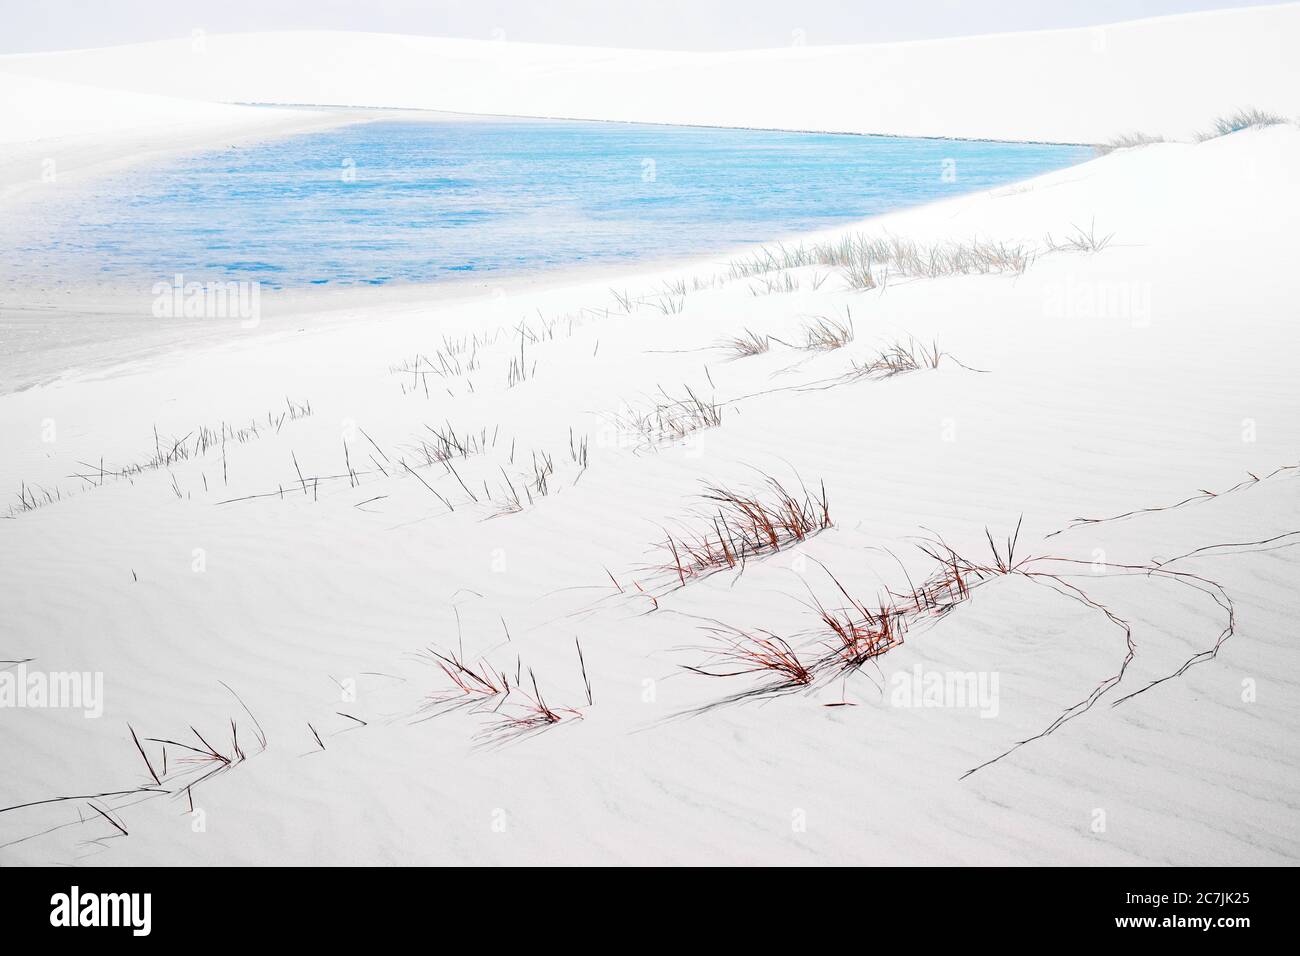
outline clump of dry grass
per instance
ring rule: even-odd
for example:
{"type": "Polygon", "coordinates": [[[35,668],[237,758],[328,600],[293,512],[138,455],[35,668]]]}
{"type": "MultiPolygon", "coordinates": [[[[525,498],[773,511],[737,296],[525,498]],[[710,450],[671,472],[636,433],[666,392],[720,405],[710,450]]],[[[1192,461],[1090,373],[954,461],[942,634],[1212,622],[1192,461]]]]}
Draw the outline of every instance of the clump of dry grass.
{"type": "Polygon", "coordinates": [[[723,340],[718,343],[717,347],[729,351],[737,357],[748,357],[769,352],[771,343],[769,336],[761,335],[749,329],[745,329],[742,335],[723,340]]]}
{"type": "Polygon", "coordinates": [[[704,576],[719,570],[741,566],[749,559],[776,552],[832,526],[824,485],[816,497],[805,488],[802,499],[791,494],[774,478],[765,475],[768,493],[766,497],[715,486],[707,487],[703,497],[714,509],[700,518],[709,522],[702,531],[680,536],[668,534],[662,548],[672,559],[660,569],[673,573],[683,585],[691,578],[704,576]]]}
{"type": "Polygon", "coordinates": [[[1245,108],[1215,119],[1213,130],[1196,135],[1199,143],[1250,128],[1263,127],[1282,124],[1288,121],[1284,117],[1254,108],[1245,108]]]}
{"type": "Polygon", "coordinates": [[[485,427],[478,433],[466,432],[458,435],[449,422],[440,428],[429,425],[424,426],[430,437],[419,436],[408,448],[423,465],[448,462],[454,459],[464,459],[484,452],[496,444],[498,432],[495,428],[490,435],[485,427]]]}
{"type": "MultiPolygon", "coordinates": [[[[522,660],[517,657],[513,681],[507,673],[496,669],[483,658],[473,665],[456,652],[445,653],[430,648],[420,656],[435,664],[447,679],[449,685],[428,695],[419,708],[429,714],[419,719],[427,720],[461,708],[470,708],[472,712],[485,712],[491,722],[475,736],[481,743],[500,744],[545,730],[559,723],[584,717],[579,708],[551,706],[541,692],[536,676],[530,668],[527,672],[527,684],[531,684],[532,692],[526,691],[522,660]]],[[[593,704],[593,690],[580,641],[575,637],[574,641],[587,707],[593,704]]]]}
{"type": "Polygon", "coordinates": [[[842,273],[850,288],[860,291],[869,291],[875,289],[878,285],[873,268],[874,262],[868,257],[864,257],[851,262],[842,267],[842,273]]]}
{"type": "Polygon", "coordinates": [[[1134,148],[1147,145],[1166,142],[1163,137],[1150,135],[1134,131],[1113,137],[1104,143],[1095,145],[1096,152],[1103,155],[1122,149],[1134,148]]]}
{"type": "Polygon", "coordinates": [[[803,348],[816,351],[828,351],[841,348],[853,342],[855,333],[851,313],[846,308],[844,320],[831,319],[823,316],[817,317],[815,321],[805,324],[803,331],[803,348]]]}
{"type": "Polygon", "coordinates": [[[709,677],[730,677],[751,674],[776,674],[784,686],[804,686],[813,682],[814,671],[802,662],[796,652],[787,641],[768,631],[747,632],[734,629],[712,629],[721,647],[711,649],[715,657],[714,662],[703,666],[685,666],[687,670],[709,677]]]}
{"type": "Polygon", "coordinates": [[[626,290],[622,292],[613,289],[609,289],[619,307],[623,312],[630,315],[634,310],[640,304],[639,300],[633,298],[626,290]]]}
{"type": "MultiPolygon", "coordinates": [[[[239,722],[231,718],[228,723],[230,739],[221,749],[215,746],[191,724],[188,729],[194,740],[188,741],[164,738],[147,737],[142,741],[132,726],[128,724],[133,744],[143,763],[153,786],[144,788],[164,793],[173,792],[169,788],[182,780],[186,792],[214,775],[224,772],[249,759],[243,745],[251,735],[245,731],[245,741],[241,743],[239,722]],[[152,759],[145,743],[159,745],[152,759]]],[[[251,738],[257,743],[259,753],[267,750],[267,739],[260,723],[239,697],[227,686],[249,718],[252,724],[251,738]]]]}
{"type": "Polygon", "coordinates": [[[847,603],[845,607],[829,610],[819,601],[813,605],[831,641],[831,655],[819,662],[819,666],[833,665],[844,670],[851,670],[903,643],[904,635],[918,620],[943,616],[969,598],[974,587],[995,577],[1019,573],[1030,559],[1016,560],[1016,550],[1021,526],[1018,522],[1014,532],[999,546],[986,529],[993,562],[979,563],[966,559],[937,537],[921,543],[920,550],[933,561],[934,571],[918,585],[910,583],[907,591],[888,591],[871,605],[853,596],[830,571],[826,572],[847,603]]]}
{"type": "Polygon", "coordinates": [[[507,675],[493,670],[486,662],[481,660],[475,665],[468,664],[454,652],[444,654],[431,648],[426,651],[427,656],[451,682],[451,687],[430,693],[420,709],[439,711],[461,707],[478,705],[510,693],[510,685],[507,675]]]}
{"type": "MultiPolygon", "coordinates": [[[[512,692],[522,698],[522,702],[509,702],[510,712],[506,712],[504,707],[496,713],[493,723],[478,736],[483,742],[500,744],[538,733],[567,720],[580,720],[583,716],[582,712],[573,707],[553,707],[547,703],[540,691],[534,674],[530,669],[529,676],[533,691],[531,695],[517,685],[512,692]]],[[[588,683],[588,694],[590,700],[590,689],[588,683]]],[[[584,663],[583,674],[586,679],[584,663]]]]}
{"type": "Polygon", "coordinates": [[[882,349],[877,355],[866,361],[860,362],[855,360],[852,365],[851,375],[855,377],[874,378],[887,378],[895,375],[927,368],[937,368],[944,354],[933,341],[929,346],[910,338],[907,343],[898,341],[882,349]]]}
{"type": "Polygon", "coordinates": [[[844,608],[828,608],[819,602],[815,602],[815,609],[824,628],[831,637],[829,649],[838,666],[846,670],[852,670],[902,644],[908,623],[906,611],[890,603],[888,599],[882,599],[874,610],[862,602],[851,597],[832,574],[833,581],[850,604],[844,608]]]}
{"type": "Polygon", "coordinates": [[[615,425],[621,430],[633,436],[645,445],[655,445],[665,441],[680,440],[689,434],[707,428],[720,426],[722,419],[722,406],[714,400],[706,400],[688,386],[684,386],[685,396],[675,397],[660,388],[660,394],[663,400],[648,408],[638,409],[629,406],[613,418],[615,425]]]}
{"type": "Polygon", "coordinates": [[[1095,253],[1103,251],[1110,243],[1114,237],[1113,233],[1099,236],[1095,229],[1095,219],[1086,230],[1076,225],[1072,225],[1073,232],[1067,234],[1063,240],[1056,241],[1050,233],[1045,238],[1045,244],[1048,250],[1054,252],[1072,252],[1095,253]]]}

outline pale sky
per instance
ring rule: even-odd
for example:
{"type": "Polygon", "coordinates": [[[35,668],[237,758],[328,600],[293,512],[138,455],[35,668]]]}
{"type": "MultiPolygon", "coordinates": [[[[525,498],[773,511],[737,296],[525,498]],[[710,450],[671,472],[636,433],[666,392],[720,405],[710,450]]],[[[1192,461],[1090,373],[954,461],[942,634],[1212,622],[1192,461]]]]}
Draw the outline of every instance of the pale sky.
{"type": "Polygon", "coordinates": [[[798,30],[808,45],[871,42],[1090,25],[1152,16],[1262,4],[1233,0],[632,0],[283,0],[0,0],[0,54],[110,45],[187,36],[197,27],[210,33],[297,29],[356,30],[569,44],[691,50],[734,49],[786,46],[798,30]]]}

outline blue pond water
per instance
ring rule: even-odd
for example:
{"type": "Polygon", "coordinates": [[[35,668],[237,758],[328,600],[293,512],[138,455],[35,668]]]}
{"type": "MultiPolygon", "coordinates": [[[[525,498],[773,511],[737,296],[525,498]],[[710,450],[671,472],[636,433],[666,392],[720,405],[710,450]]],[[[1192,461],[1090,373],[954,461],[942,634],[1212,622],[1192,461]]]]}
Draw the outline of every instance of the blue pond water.
{"type": "Polygon", "coordinates": [[[379,121],[195,155],[144,171],[136,170],[95,182],[90,195],[47,205],[41,238],[23,240],[21,252],[57,271],[121,279],[224,278],[259,280],[274,287],[442,280],[457,276],[676,256],[731,248],[1022,179],[1084,160],[1092,151],[1074,147],[569,122],[509,121],[379,121]]]}

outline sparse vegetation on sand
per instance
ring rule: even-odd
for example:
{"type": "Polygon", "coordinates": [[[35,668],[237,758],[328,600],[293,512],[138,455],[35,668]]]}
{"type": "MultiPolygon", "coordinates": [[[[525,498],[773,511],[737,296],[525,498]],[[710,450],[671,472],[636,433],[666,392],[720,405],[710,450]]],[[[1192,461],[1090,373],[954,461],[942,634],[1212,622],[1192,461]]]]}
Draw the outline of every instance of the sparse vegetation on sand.
{"type": "Polygon", "coordinates": [[[409,374],[414,377],[413,384],[418,384],[422,377],[431,374],[441,378],[459,377],[480,368],[479,349],[494,345],[502,331],[498,329],[489,334],[454,337],[444,335],[441,346],[434,351],[431,358],[423,353],[416,353],[414,357],[390,366],[390,372],[404,375],[409,374]]]}
{"type": "Polygon", "coordinates": [[[803,327],[803,348],[815,351],[829,351],[841,348],[851,343],[854,338],[854,326],[851,314],[846,309],[845,318],[841,320],[820,316],[803,327]]]}
{"type": "Polygon", "coordinates": [[[1243,108],[1215,119],[1212,130],[1197,135],[1198,142],[1202,142],[1251,128],[1279,125],[1288,121],[1283,116],[1265,112],[1256,108],[1243,108]]]}
{"type": "Polygon", "coordinates": [[[1078,252],[1095,253],[1103,251],[1115,237],[1113,233],[1102,235],[1096,233],[1095,220],[1089,223],[1088,229],[1072,224],[1072,231],[1059,240],[1055,239],[1050,232],[1045,238],[1046,248],[1052,252],[1078,252]]]}
{"type": "Polygon", "coordinates": [[[1231,554],[1300,544],[1300,530],[1256,540],[1208,545],[1167,560],[1128,564],[1045,555],[1020,556],[1017,551],[1021,527],[1020,522],[1000,544],[986,529],[990,557],[976,561],[961,554],[936,535],[918,544],[931,563],[932,572],[918,585],[909,578],[906,590],[884,589],[872,602],[854,596],[825,565],[821,565],[845,603],[831,607],[814,595],[809,606],[818,617],[819,654],[815,644],[799,650],[791,640],[766,631],[746,632],[715,621],[705,629],[718,643],[706,649],[712,657],[701,664],[683,666],[689,671],[711,677],[767,674],[776,678],[696,709],[697,713],[722,705],[818,685],[823,679],[844,677],[902,644],[907,633],[921,624],[933,623],[969,600],[977,589],[999,579],[1015,577],[1047,588],[1099,614],[1107,624],[1123,633],[1125,651],[1114,672],[1061,712],[1041,732],[1017,742],[962,775],[967,776],[994,763],[1023,746],[1050,735],[1063,724],[1085,713],[1121,683],[1137,651],[1131,623],[1093,595],[1076,579],[1106,576],[1164,580],[1209,599],[1223,616],[1223,624],[1207,647],[1192,654],[1177,668],[1112,701],[1114,707],[1184,673],[1192,666],[1214,659],[1224,643],[1236,632],[1236,607],[1223,585],[1201,574],[1169,567],[1177,562],[1203,554],[1231,554]]]}
{"type": "Polygon", "coordinates": [[[533,690],[531,694],[517,686],[513,692],[523,700],[509,702],[510,711],[497,711],[491,724],[477,736],[480,741],[489,744],[501,744],[538,733],[564,721],[583,719],[582,711],[572,707],[553,707],[547,703],[538,687],[535,675],[530,670],[529,677],[533,690]]]}
{"type": "Polygon", "coordinates": [[[424,656],[441,670],[450,681],[451,686],[434,692],[427,696],[420,709],[437,712],[492,701],[509,693],[510,687],[508,675],[494,670],[487,662],[481,660],[476,664],[467,663],[454,651],[445,654],[430,647],[424,656]]]}
{"type": "Polygon", "coordinates": [[[851,374],[856,377],[875,378],[885,378],[904,373],[928,368],[932,369],[937,368],[944,354],[934,341],[928,346],[914,339],[910,339],[905,343],[899,341],[885,347],[876,355],[867,361],[854,361],[851,374]]]}
{"type": "Polygon", "coordinates": [[[613,418],[615,426],[641,444],[652,446],[665,441],[679,440],[696,431],[720,425],[722,420],[722,405],[711,399],[705,399],[688,386],[684,386],[684,395],[680,397],[673,396],[661,388],[660,393],[662,400],[649,407],[638,408],[627,406],[613,418]]]}
{"type": "MultiPolygon", "coordinates": [[[[426,696],[419,709],[424,715],[417,720],[426,720],[464,708],[488,717],[488,725],[475,736],[481,743],[500,744],[544,730],[563,721],[582,718],[583,712],[575,707],[559,707],[548,704],[530,667],[525,675],[532,691],[525,690],[525,676],[522,660],[517,657],[514,677],[495,668],[484,658],[472,664],[461,653],[440,651],[430,647],[418,657],[437,666],[450,683],[426,696]]],[[[581,642],[575,637],[575,649],[587,706],[595,702],[581,642]]]]}
{"type": "Polygon", "coordinates": [[[700,515],[702,530],[675,536],[669,532],[661,547],[671,560],[660,569],[674,575],[683,586],[689,579],[704,576],[720,570],[742,566],[749,559],[773,553],[810,537],[832,526],[824,485],[816,495],[805,487],[801,498],[789,492],[775,478],[764,476],[768,494],[748,493],[717,486],[706,487],[703,497],[713,507],[711,512],[700,515]]]}
{"type": "Polygon", "coordinates": [[[770,350],[771,341],[769,336],[759,334],[749,329],[745,329],[743,334],[722,340],[717,347],[730,352],[736,357],[743,358],[765,353],[770,350]]]}
{"type": "Polygon", "coordinates": [[[421,465],[449,462],[453,459],[463,459],[482,453],[496,445],[499,427],[489,433],[485,427],[477,433],[469,432],[458,434],[448,422],[441,428],[425,425],[428,437],[419,434],[409,448],[421,465]]]}
{"type": "Polygon", "coordinates": [[[866,290],[874,288],[890,275],[910,277],[934,277],[971,274],[1022,273],[1033,260],[1033,251],[1023,244],[976,239],[965,242],[954,241],[926,244],[894,236],[873,236],[856,232],[836,241],[788,246],[766,247],[745,259],[732,260],[728,269],[731,279],[759,277],[784,270],[820,265],[839,268],[852,289],[866,290]]]}
{"type": "MultiPolygon", "coordinates": [[[[312,413],[311,401],[297,402],[286,397],[284,411],[276,409],[267,412],[264,425],[251,418],[246,426],[238,427],[223,421],[218,427],[201,425],[182,436],[163,437],[155,426],[153,430],[154,453],[146,459],[124,464],[111,464],[101,457],[98,462],[76,461],[77,470],[68,477],[84,482],[80,490],[102,487],[106,480],[132,480],[151,471],[170,471],[174,467],[199,458],[214,450],[220,451],[222,485],[228,484],[227,443],[244,444],[266,436],[278,434],[285,423],[310,417],[312,413]]],[[[52,489],[23,482],[17,495],[18,503],[9,505],[7,518],[68,498],[58,486],[52,489]]],[[[178,498],[183,496],[173,473],[171,489],[178,498]]],[[[207,480],[204,474],[202,480],[206,491],[207,480]]]]}
{"type": "Polygon", "coordinates": [[[699,666],[686,666],[687,670],[709,677],[727,677],[761,673],[778,675],[788,687],[809,685],[814,679],[814,672],[801,661],[797,653],[784,639],[767,631],[747,632],[734,629],[714,628],[712,631],[718,639],[718,646],[709,649],[714,658],[710,663],[699,666]]]}
{"type": "MultiPolygon", "coordinates": [[[[856,227],[910,238],[822,233],[754,256],[727,273],[732,252],[687,263],[521,281],[502,297],[485,274],[437,297],[395,288],[367,325],[285,323],[227,344],[198,336],[175,363],[147,358],[3,398],[12,446],[0,512],[9,586],[0,685],[32,660],[55,688],[59,667],[104,668],[115,730],[72,709],[13,711],[15,752],[0,814],[3,862],[245,862],[275,843],[287,794],[328,786],[281,848],[295,862],[345,859],[356,847],[302,839],[356,816],[368,864],[415,859],[473,863],[501,856],[497,809],[521,859],[569,847],[600,862],[640,850],[688,862],[719,844],[746,853],[869,855],[880,846],[941,861],[985,851],[1014,862],[1068,861],[1089,821],[1038,829],[1027,852],[1015,816],[1075,805],[1080,779],[1122,784],[1134,767],[1149,773],[1152,805],[1206,833],[1280,779],[1265,760],[1300,712],[1280,711],[1265,680],[1300,665],[1283,635],[1292,606],[1278,590],[1300,558],[1288,497],[1299,471],[1273,384],[1287,381],[1286,335],[1277,320],[1276,255],[1300,144],[1289,125],[1198,145],[1169,143],[856,227]],[[864,835],[855,803],[817,797],[851,792],[869,769],[869,799],[891,793],[952,809],[987,838],[955,848],[910,839],[916,813],[864,835]],[[1170,308],[1163,334],[1128,334],[1149,316],[1149,287],[1195,292],[1209,237],[1229,235],[1244,215],[1260,226],[1241,242],[1214,244],[1215,265],[1241,279],[1218,307],[1170,308]],[[795,805],[815,824],[798,847],[753,835],[755,812],[781,831],[795,805]],[[187,807],[205,811],[212,834],[203,844],[168,835],[187,807]],[[202,688],[219,677],[242,689],[272,739],[234,702],[202,688]],[[445,840],[446,827],[407,825],[429,815],[491,835],[445,840]],[[1036,786],[990,804],[991,788],[1030,774],[1036,786]],[[1226,418],[1222,395],[1249,395],[1266,393],[1226,418]],[[1205,201],[1170,205],[1161,180],[1205,201]],[[1270,708],[1242,706],[1248,677],[1270,708]],[[789,767],[809,785],[788,795],[789,767]],[[586,840],[587,820],[614,836],[586,840]],[[1253,163],[1257,178],[1223,184],[1253,163]],[[1238,340],[1239,360],[1214,362],[1238,340]]],[[[1281,811],[1211,848],[1245,860],[1295,858],[1281,811]]],[[[1159,839],[1096,843],[1107,861],[1169,857],[1159,839]]]]}
{"type": "Polygon", "coordinates": [[[1165,137],[1133,131],[1128,133],[1118,135],[1103,143],[1095,145],[1097,152],[1103,155],[1119,150],[1133,148],[1166,142],[1165,137]]]}

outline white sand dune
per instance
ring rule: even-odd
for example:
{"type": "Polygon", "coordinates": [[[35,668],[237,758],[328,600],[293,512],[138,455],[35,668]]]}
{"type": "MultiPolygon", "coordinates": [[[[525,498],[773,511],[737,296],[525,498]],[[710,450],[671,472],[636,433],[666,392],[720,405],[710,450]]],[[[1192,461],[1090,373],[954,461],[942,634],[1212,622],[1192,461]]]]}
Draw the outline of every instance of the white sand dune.
{"type": "Polygon", "coordinates": [[[15,144],[71,137],[108,138],[116,134],[146,130],[162,131],[173,136],[188,129],[223,128],[262,124],[268,126],[288,116],[299,115],[288,111],[256,109],[146,93],[133,93],[10,73],[0,73],[0,102],[4,102],[4,122],[0,129],[0,143],[15,144]]]}
{"type": "MultiPolygon", "coordinates": [[[[102,717],[67,708],[1,708],[0,865],[302,863],[1294,863],[1300,859],[1300,650],[1294,636],[1300,519],[1293,220],[1300,205],[1300,130],[1287,123],[1210,140],[1128,149],[1024,183],[871,220],[850,231],[929,244],[979,239],[1033,252],[1026,269],[931,277],[894,270],[865,292],[830,264],[745,273],[726,258],[416,302],[375,297],[318,320],[200,320],[192,341],[131,356],[108,351],[52,382],[0,395],[1,671],[103,673],[102,717]],[[967,571],[970,593],[902,616],[904,642],[858,669],[820,671],[812,684],[730,701],[774,682],[717,657],[729,628],[781,636],[808,663],[833,641],[815,607],[898,605],[937,569],[918,541],[934,534],[981,566],[1021,521],[1014,573],[967,571]],[[763,491],[763,474],[826,493],[832,527],[709,576],[678,577],[661,542],[713,527],[705,486],[763,491]],[[628,419],[689,390],[719,408],[718,425],[651,442],[628,419]],[[998,680],[991,706],[911,706],[898,692],[915,673],[998,680]],[[461,699],[427,650],[456,655],[514,689],[507,698],[461,699]],[[898,344],[942,350],[937,368],[855,375],[898,344]],[[535,687],[562,720],[500,745],[501,720],[524,718],[535,687]],[[854,338],[837,350],[800,348],[809,323],[851,317],[854,338]],[[767,352],[742,358],[719,343],[751,331],[770,340],[767,352]],[[1049,247],[1080,229],[1111,240],[1092,252],[1049,247]]],[[[62,119],[22,126],[21,150],[81,137],[80,157],[125,141],[93,116],[95,103],[176,149],[181,123],[248,135],[241,107],[180,108],[159,91],[197,100],[338,103],[628,119],[1070,140],[1096,140],[1129,127],[1181,135],[1246,104],[1293,114],[1296,5],[1108,27],[1102,55],[1083,31],[893,46],[706,55],[632,54],[335,34],[208,37],[207,67],[182,69],[179,43],[0,59],[1,87],[64,102],[62,119]],[[113,92],[69,94],[65,83],[99,83],[113,92]]]]}
{"type": "Polygon", "coordinates": [[[1205,118],[1246,105],[1292,113],[1297,82],[1296,41],[1300,34],[1300,4],[1293,4],[1151,19],[1102,27],[928,41],[848,46],[802,46],[750,52],[692,53],[599,49],[377,34],[304,32],[219,35],[73,52],[0,57],[0,71],[141,92],[217,101],[412,108],[475,113],[850,132],[1093,143],[1132,129],[1183,139],[1203,126],[1205,118]]]}
{"type": "Polygon", "coordinates": [[[320,127],[345,120],[345,116],[310,111],[259,108],[112,89],[3,72],[0,67],[0,203],[57,183],[67,184],[121,165],[157,159],[189,149],[233,144],[259,136],[276,135],[320,127]]]}
{"type": "Polygon", "coordinates": [[[1186,506],[1049,535],[1073,521],[1173,503],[1296,463],[1294,275],[1282,236],[1300,200],[1300,131],[1286,126],[1123,152],[1018,186],[873,221],[870,232],[1035,240],[1091,219],[1115,240],[1100,253],[1045,252],[1023,274],[893,279],[884,290],[852,291],[832,268],[794,269],[798,291],[762,294],[762,279],[727,279],[725,263],[628,281],[629,314],[596,284],[434,308],[365,309],[354,322],[251,339],[232,322],[227,342],[3,397],[1,487],[59,488],[65,497],[0,522],[6,601],[0,656],[52,670],[103,670],[106,714],[96,721],[62,710],[7,711],[3,805],[153,786],[128,733],[197,746],[191,728],[231,755],[233,719],[246,760],[193,788],[205,831],[195,832],[184,787],[211,768],[176,745],[145,743],[170,795],[131,793],[99,800],[131,833],[78,820],[84,800],[0,813],[2,862],[654,862],[1265,863],[1297,860],[1297,647],[1291,637],[1297,550],[1224,547],[1167,566],[1198,578],[1125,573],[1124,567],[1300,530],[1294,470],[1186,506]],[[674,715],[764,683],[758,675],[711,679],[683,669],[708,665],[712,623],[776,632],[810,658],[826,638],[809,603],[844,604],[827,571],[865,602],[932,570],[913,542],[928,529],[982,561],[985,529],[1007,535],[1024,515],[1018,555],[1079,560],[1057,567],[1094,605],[1044,577],[997,576],[944,618],[917,622],[903,644],[848,678],[675,720],[674,715]],[[752,488],[759,470],[826,486],[834,526],[802,544],[680,587],[653,545],[702,507],[701,482],[752,488]],[[451,683],[418,653],[429,646],[479,659],[581,715],[498,750],[475,745],[494,718],[465,708],[428,719],[421,706],[451,683]],[[721,426],[646,448],[613,427],[619,411],[689,387],[724,404],[721,426]],[[998,718],[967,708],[896,707],[893,681],[915,669],[1000,675],[998,718]],[[846,348],[816,354],[775,342],[767,354],[737,360],[715,344],[748,328],[796,345],[804,322],[850,310],[857,336],[846,348]],[[889,343],[915,336],[961,360],[879,381],[839,377],[889,343]],[[100,480],[97,467],[120,468],[221,422],[259,430],[162,468],[100,480]],[[1133,656],[1120,683],[1053,733],[962,779],[963,774],[1040,732],[1118,673],[1128,651],[1122,624],[1131,628],[1133,656]],[[419,465],[429,426],[487,446],[447,465],[419,465]],[[1216,656],[1118,706],[1109,706],[1217,645],[1228,595],[1236,628],[1216,656]],[[518,513],[498,514],[512,483],[521,490],[544,459],[555,471],[518,513]],[[437,364],[466,335],[458,375],[401,371],[417,355],[437,364]],[[667,278],[689,283],[679,314],[657,309],[667,278]],[[574,639],[582,645],[594,701],[588,706],[574,639]],[[287,397],[312,414],[283,420],[287,397]],[[522,346],[527,380],[510,384],[522,346]],[[569,449],[586,439],[585,468],[569,449]]]}

